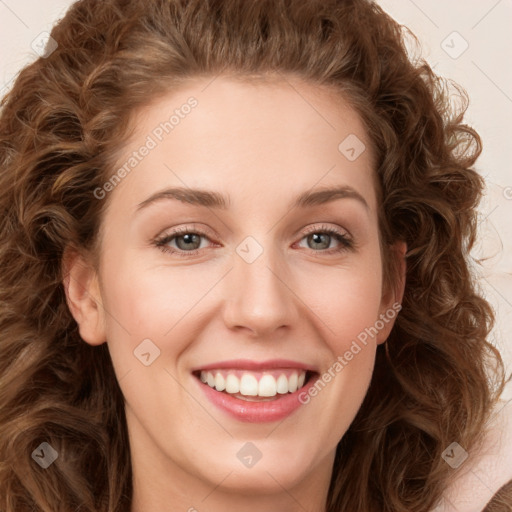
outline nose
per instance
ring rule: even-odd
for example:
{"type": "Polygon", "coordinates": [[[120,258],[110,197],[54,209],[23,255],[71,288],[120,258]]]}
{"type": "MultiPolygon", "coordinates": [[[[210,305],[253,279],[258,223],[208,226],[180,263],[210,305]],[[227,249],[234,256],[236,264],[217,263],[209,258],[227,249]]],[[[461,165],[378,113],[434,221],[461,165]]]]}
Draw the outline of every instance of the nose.
{"type": "Polygon", "coordinates": [[[298,309],[300,302],[293,292],[293,284],[290,272],[283,258],[276,255],[274,251],[265,248],[258,258],[252,262],[248,262],[237,254],[234,255],[234,265],[225,282],[226,289],[224,313],[224,321],[227,327],[231,329],[248,331],[253,338],[268,337],[276,331],[292,327],[300,316],[298,309]]]}

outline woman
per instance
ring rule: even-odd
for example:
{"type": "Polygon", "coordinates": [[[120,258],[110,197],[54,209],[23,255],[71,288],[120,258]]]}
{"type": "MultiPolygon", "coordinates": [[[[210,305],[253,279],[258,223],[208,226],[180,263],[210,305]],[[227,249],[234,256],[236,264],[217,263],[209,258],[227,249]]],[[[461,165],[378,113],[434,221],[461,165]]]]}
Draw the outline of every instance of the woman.
{"type": "Polygon", "coordinates": [[[484,183],[472,167],[481,150],[479,137],[451,107],[442,82],[425,63],[408,61],[401,28],[378,7],[368,1],[216,0],[83,0],[75,4],[51,32],[58,49],[24,69],[3,104],[1,119],[1,272],[0,510],[91,511],[201,510],[274,511],[427,511],[434,508],[468,456],[483,444],[486,424],[505,382],[501,357],[487,340],[493,316],[488,304],[476,291],[467,256],[475,237],[476,209],[484,183]]]}

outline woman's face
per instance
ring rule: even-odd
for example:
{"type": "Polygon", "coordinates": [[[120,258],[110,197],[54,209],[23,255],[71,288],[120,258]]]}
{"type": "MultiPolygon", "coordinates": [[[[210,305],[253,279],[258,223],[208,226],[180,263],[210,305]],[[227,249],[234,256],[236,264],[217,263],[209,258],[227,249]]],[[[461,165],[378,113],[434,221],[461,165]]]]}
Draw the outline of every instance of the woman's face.
{"type": "Polygon", "coordinates": [[[221,77],[193,82],[139,112],[135,136],[119,157],[119,168],[128,163],[124,170],[98,193],[98,201],[109,200],[102,227],[99,275],[71,271],[70,303],[84,340],[95,345],[106,340],[125,401],[135,481],[155,489],[171,482],[202,486],[212,503],[223,491],[266,494],[289,491],[292,495],[312,484],[325,495],[337,443],[349,427],[364,398],[372,375],[376,346],[387,338],[397,312],[396,297],[383,291],[376,197],[368,138],[356,113],[328,92],[299,81],[247,84],[221,77]],[[74,281],[87,289],[82,302],[73,298],[74,281]],[[89,297],[99,307],[83,305],[89,297]]]}

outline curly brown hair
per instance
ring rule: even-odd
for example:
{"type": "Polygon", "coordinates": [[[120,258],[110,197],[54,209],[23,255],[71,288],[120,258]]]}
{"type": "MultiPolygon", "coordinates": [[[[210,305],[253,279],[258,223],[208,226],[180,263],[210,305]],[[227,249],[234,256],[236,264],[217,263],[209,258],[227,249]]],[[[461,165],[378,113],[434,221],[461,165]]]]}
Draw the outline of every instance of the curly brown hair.
{"type": "Polygon", "coordinates": [[[453,473],[440,454],[455,440],[469,452],[480,444],[492,407],[504,387],[504,371],[499,352],[487,341],[494,314],[476,286],[469,253],[476,236],[476,209],[485,183],[472,168],[482,149],[479,134],[462,122],[468,95],[454,84],[463,105],[457,110],[451,102],[449,83],[436,75],[424,60],[413,61],[405,47],[407,31],[372,2],[363,0],[79,0],[50,32],[59,48],[24,68],[2,103],[0,132],[0,511],[4,512],[44,511],[127,512],[131,505],[132,475],[123,397],[105,344],[95,347],[83,342],[67,305],[63,285],[63,258],[67,247],[98,255],[98,235],[107,201],[99,201],[93,193],[113,174],[115,156],[133,131],[133,114],[189,77],[214,77],[227,72],[250,80],[274,72],[284,79],[292,75],[339,92],[361,116],[373,145],[380,206],[379,219],[387,284],[391,285],[399,276],[390,248],[397,239],[407,242],[407,272],[403,308],[386,343],[378,347],[373,381],[357,416],[338,445],[326,512],[423,512],[437,504],[453,473]],[[44,440],[60,453],[56,462],[43,473],[30,454],[44,440]]]}

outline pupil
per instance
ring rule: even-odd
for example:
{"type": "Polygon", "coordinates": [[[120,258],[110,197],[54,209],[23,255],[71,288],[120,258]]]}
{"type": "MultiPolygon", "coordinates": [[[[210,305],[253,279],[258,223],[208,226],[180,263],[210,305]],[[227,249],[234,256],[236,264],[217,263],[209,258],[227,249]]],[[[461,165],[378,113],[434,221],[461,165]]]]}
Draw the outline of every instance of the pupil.
{"type": "Polygon", "coordinates": [[[325,234],[321,234],[315,233],[311,235],[311,236],[315,244],[320,244],[323,246],[320,248],[327,248],[329,245],[330,236],[325,234]],[[321,237],[325,237],[324,243],[322,245],[321,237]]]}
{"type": "Polygon", "coordinates": [[[181,249],[185,248],[186,249],[190,249],[191,244],[197,243],[199,237],[195,234],[185,234],[178,238],[177,239],[177,244],[180,248],[181,249]],[[186,243],[182,244],[179,242],[183,240],[186,243]],[[184,247],[180,247],[180,245],[184,245],[184,247]]]}

